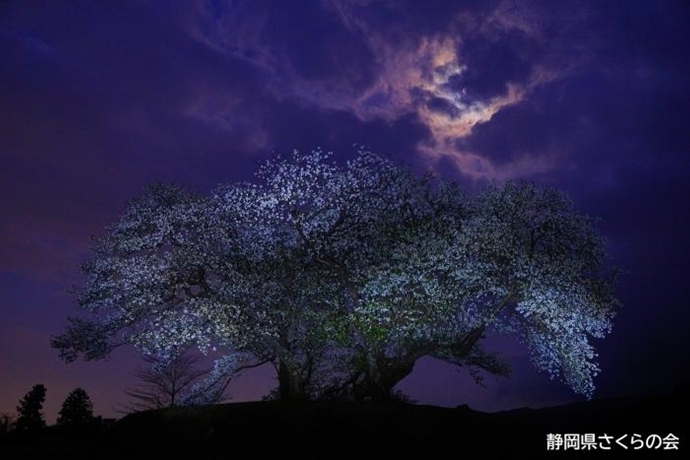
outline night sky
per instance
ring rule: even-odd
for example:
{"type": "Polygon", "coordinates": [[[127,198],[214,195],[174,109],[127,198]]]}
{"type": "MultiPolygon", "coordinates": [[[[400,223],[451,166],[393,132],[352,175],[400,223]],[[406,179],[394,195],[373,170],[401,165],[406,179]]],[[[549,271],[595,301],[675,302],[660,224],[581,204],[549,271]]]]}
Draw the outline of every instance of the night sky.
{"type": "MultiPolygon", "coordinates": [[[[19,399],[37,382],[47,385],[46,418],[52,424],[62,401],[75,386],[88,390],[97,415],[115,416],[117,405],[128,401],[122,391],[137,382],[132,374],[140,358],[133,348],[118,349],[108,361],[65,364],[49,346],[49,337],[64,331],[67,316],[78,314],[71,288],[83,282],[78,266],[89,257],[90,240],[118,217],[127,202],[153,181],[173,181],[207,193],[220,184],[252,179],[256,166],[276,153],[322,147],[341,159],[353,156],[356,142],[419,172],[430,169],[475,191],[492,180],[525,179],[567,191],[582,212],[601,218],[598,228],[608,241],[609,263],[626,269],[617,293],[623,304],[610,337],[596,342],[603,371],[596,381],[598,398],[666,391],[688,379],[690,181],[690,4],[685,1],[553,2],[505,1],[365,1],[141,1],[5,1],[0,9],[0,412],[14,412],[19,399]]],[[[531,368],[525,348],[509,338],[489,340],[514,366],[511,378],[486,378],[486,388],[475,386],[468,374],[426,358],[398,388],[421,403],[451,406],[465,403],[476,409],[491,411],[527,406],[538,407],[583,400],[562,384],[531,368]]],[[[272,368],[260,368],[235,381],[229,389],[233,402],[259,398],[275,385],[272,368]]]]}

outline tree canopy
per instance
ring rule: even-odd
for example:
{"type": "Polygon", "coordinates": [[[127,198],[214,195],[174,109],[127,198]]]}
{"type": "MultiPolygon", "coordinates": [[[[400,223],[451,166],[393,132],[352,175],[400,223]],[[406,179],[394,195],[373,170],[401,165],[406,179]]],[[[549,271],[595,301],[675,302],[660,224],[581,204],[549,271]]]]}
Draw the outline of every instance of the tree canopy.
{"type": "Polygon", "coordinates": [[[22,433],[33,433],[45,427],[46,425],[43,413],[43,403],[44,405],[47,390],[43,384],[35,384],[32,388],[20,401],[16,409],[18,416],[15,426],[16,431],[22,433]]]}
{"type": "Polygon", "coordinates": [[[90,316],[70,319],[71,327],[51,341],[65,360],[103,358],[120,344],[132,343],[148,354],[170,357],[192,345],[205,352],[212,347],[225,351],[211,374],[212,380],[267,361],[276,367],[281,398],[344,397],[385,400],[421,357],[434,356],[457,365],[505,374],[508,366],[481,346],[488,330],[518,334],[530,348],[534,364],[588,397],[594,389],[593,379],[599,370],[591,340],[608,334],[618,303],[614,296],[615,273],[605,268],[605,248],[592,219],[577,212],[570,200],[561,192],[524,183],[495,184],[474,195],[465,194],[456,183],[419,176],[369,151],[360,151],[355,159],[338,166],[327,153],[318,150],[264,162],[257,174],[257,181],[221,187],[207,197],[176,186],[157,184],[129,204],[122,217],[95,242],[93,257],[82,267],[89,279],[80,290],[78,303],[90,316]]]}
{"type": "Polygon", "coordinates": [[[64,401],[58,415],[57,424],[61,426],[74,427],[82,426],[91,422],[94,420],[93,409],[93,404],[87,392],[81,388],[75,388],[67,397],[64,401]]]}

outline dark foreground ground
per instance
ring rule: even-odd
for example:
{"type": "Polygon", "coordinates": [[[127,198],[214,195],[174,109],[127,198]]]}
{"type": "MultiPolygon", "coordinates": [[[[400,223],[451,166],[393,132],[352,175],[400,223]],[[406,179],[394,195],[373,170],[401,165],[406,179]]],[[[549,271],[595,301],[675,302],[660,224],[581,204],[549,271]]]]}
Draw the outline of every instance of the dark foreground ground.
{"type": "Polygon", "coordinates": [[[374,404],[253,402],[146,412],[130,415],[114,423],[72,433],[50,428],[36,438],[0,437],[0,458],[101,459],[153,459],[188,458],[192,459],[281,458],[357,459],[376,458],[407,459],[544,458],[563,459],[588,458],[689,458],[690,449],[687,426],[688,392],[686,387],[667,395],[614,400],[604,400],[537,410],[524,409],[492,414],[477,412],[465,407],[451,408],[399,404],[383,405],[374,404]],[[572,445],[566,450],[557,440],[577,435],[578,450],[572,445]],[[584,434],[589,434],[597,448],[585,451],[582,444],[584,434]],[[678,438],[677,450],[667,450],[669,434],[678,438]],[[554,434],[552,449],[547,447],[547,434],[554,434]]]}

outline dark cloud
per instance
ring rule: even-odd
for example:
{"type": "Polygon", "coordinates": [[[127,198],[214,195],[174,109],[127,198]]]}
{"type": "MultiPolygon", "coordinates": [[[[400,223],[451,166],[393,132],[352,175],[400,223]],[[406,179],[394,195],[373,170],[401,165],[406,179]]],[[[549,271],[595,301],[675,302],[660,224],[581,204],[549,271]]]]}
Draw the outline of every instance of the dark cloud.
{"type": "Polygon", "coordinates": [[[459,53],[462,63],[467,66],[467,70],[448,83],[452,89],[459,92],[465,91],[469,98],[483,100],[504,94],[509,83],[524,83],[530,76],[534,66],[538,64],[539,50],[542,45],[522,31],[514,29],[503,29],[494,33],[473,35],[463,39],[459,53]]]}
{"type": "MultiPolygon", "coordinates": [[[[640,167],[653,166],[659,159],[681,154],[689,147],[684,121],[690,114],[690,91],[681,76],[690,69],[689,59],[666,60],[662,63],[655,63],[659,56],[642,54],[624,47],[617,43],[622,37],[614,34],[589,51],[597,53],[573,73],[539,85],[524,101],[501,110],[490,122],[476,126],[471,136],[458,140],[458,147],[480,152],[500,164],[511,162],[526,154],[540,156],[561,155],[568,170],[584,168],[586,176],[592,173],[606,175],[609,169],[634,164],[640,167]]],[[[670,47],[668,32],[660,24],[652,29],[656,35],[647,32],[645,41],[664,43],[666,48],[670,47]]],[[[630,31],[625,23],[617,27],[621,36],[640,35],[641,31],[630,31]]],[[[613,33],[608,28],[604,37],[613,33]]],[[[678,40],[688,36],[686,31],[678,40]]]]}
{"type": "Polygon", "coordinates": [[[612,82],[607,76],[596,73],[568,77],[539,87],[526,100],[501,110],[489,122],[476,126],[471,135],[457,141],[458,148],[480,152],[499,165],[515,161],[524,155],[547,156],[555,153],[577,161],[582,153],[592,148],[593,138],[610,139],[610,130],[624,123],[621,119],[621,103],[628,103],[612,95],[612,82]]]}
{"type": "Polygon", "coordinates": [[[335,2],[340,5],[339,10],[355,21],[365,24],[369,31],[376,31],[392,43],[404,44],[417,41],[424,37],[436,35],[442,35],[454,32],[458,15],[467,15],[471,21],[480,21],[496,8],[500,2],[496,0],[471,0],[459,2],[454,0],[430,0],[423,2],[412,0],[393,0],[387,1],[353,2],[343,1],[335,2]]]}
{"type": "Polygon", "coordinates": [[[455,118],[460,114],[460,110],[449,100],[442,97],[438,97],[432,96],[426,103],[427,108],[434,112],[445,114],[448,118],[455,118]]]}
{"type": "Polygon", "coordinates": [[[375,63],[371,52],[363,36],[347,29],[341,20],[323,7],[320,2],[300,2],[294,3],[276,2],[271,4],[270,11],[263,33],[267,45],[273,48],[274,52],[283,54],[300,77],[310,80],[328,81],[341,87],[352,87],[356,92],[369,86],[374,78],[375,63]]]}

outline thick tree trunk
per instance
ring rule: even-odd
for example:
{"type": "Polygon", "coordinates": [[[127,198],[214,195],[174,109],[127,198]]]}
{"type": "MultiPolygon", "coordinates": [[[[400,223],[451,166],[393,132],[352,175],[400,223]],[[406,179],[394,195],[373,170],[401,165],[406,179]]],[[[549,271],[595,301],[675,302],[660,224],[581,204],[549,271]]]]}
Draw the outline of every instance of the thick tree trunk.
{"type": "Polygon", "coordinates": [[[279,385],[278,392],[280,400],[301,400],[308,399],[305,390],[305,383],[302,378],[299,371],[288,365],[285,361],[281,360],[278,366],[278,379],[279,385]]]}
{"type": "Polygon", "coordinates": [[[355,385],[355,396],[356,400],[383,402],[391,401],[393,398],[393,390],[396,385],[408,375],[412,372],[416,360],[400,358],[390,358],[386,357],[381,354],[367,353],[366,362],[366,367],[363,373],[363,380],[355,385]]]}

